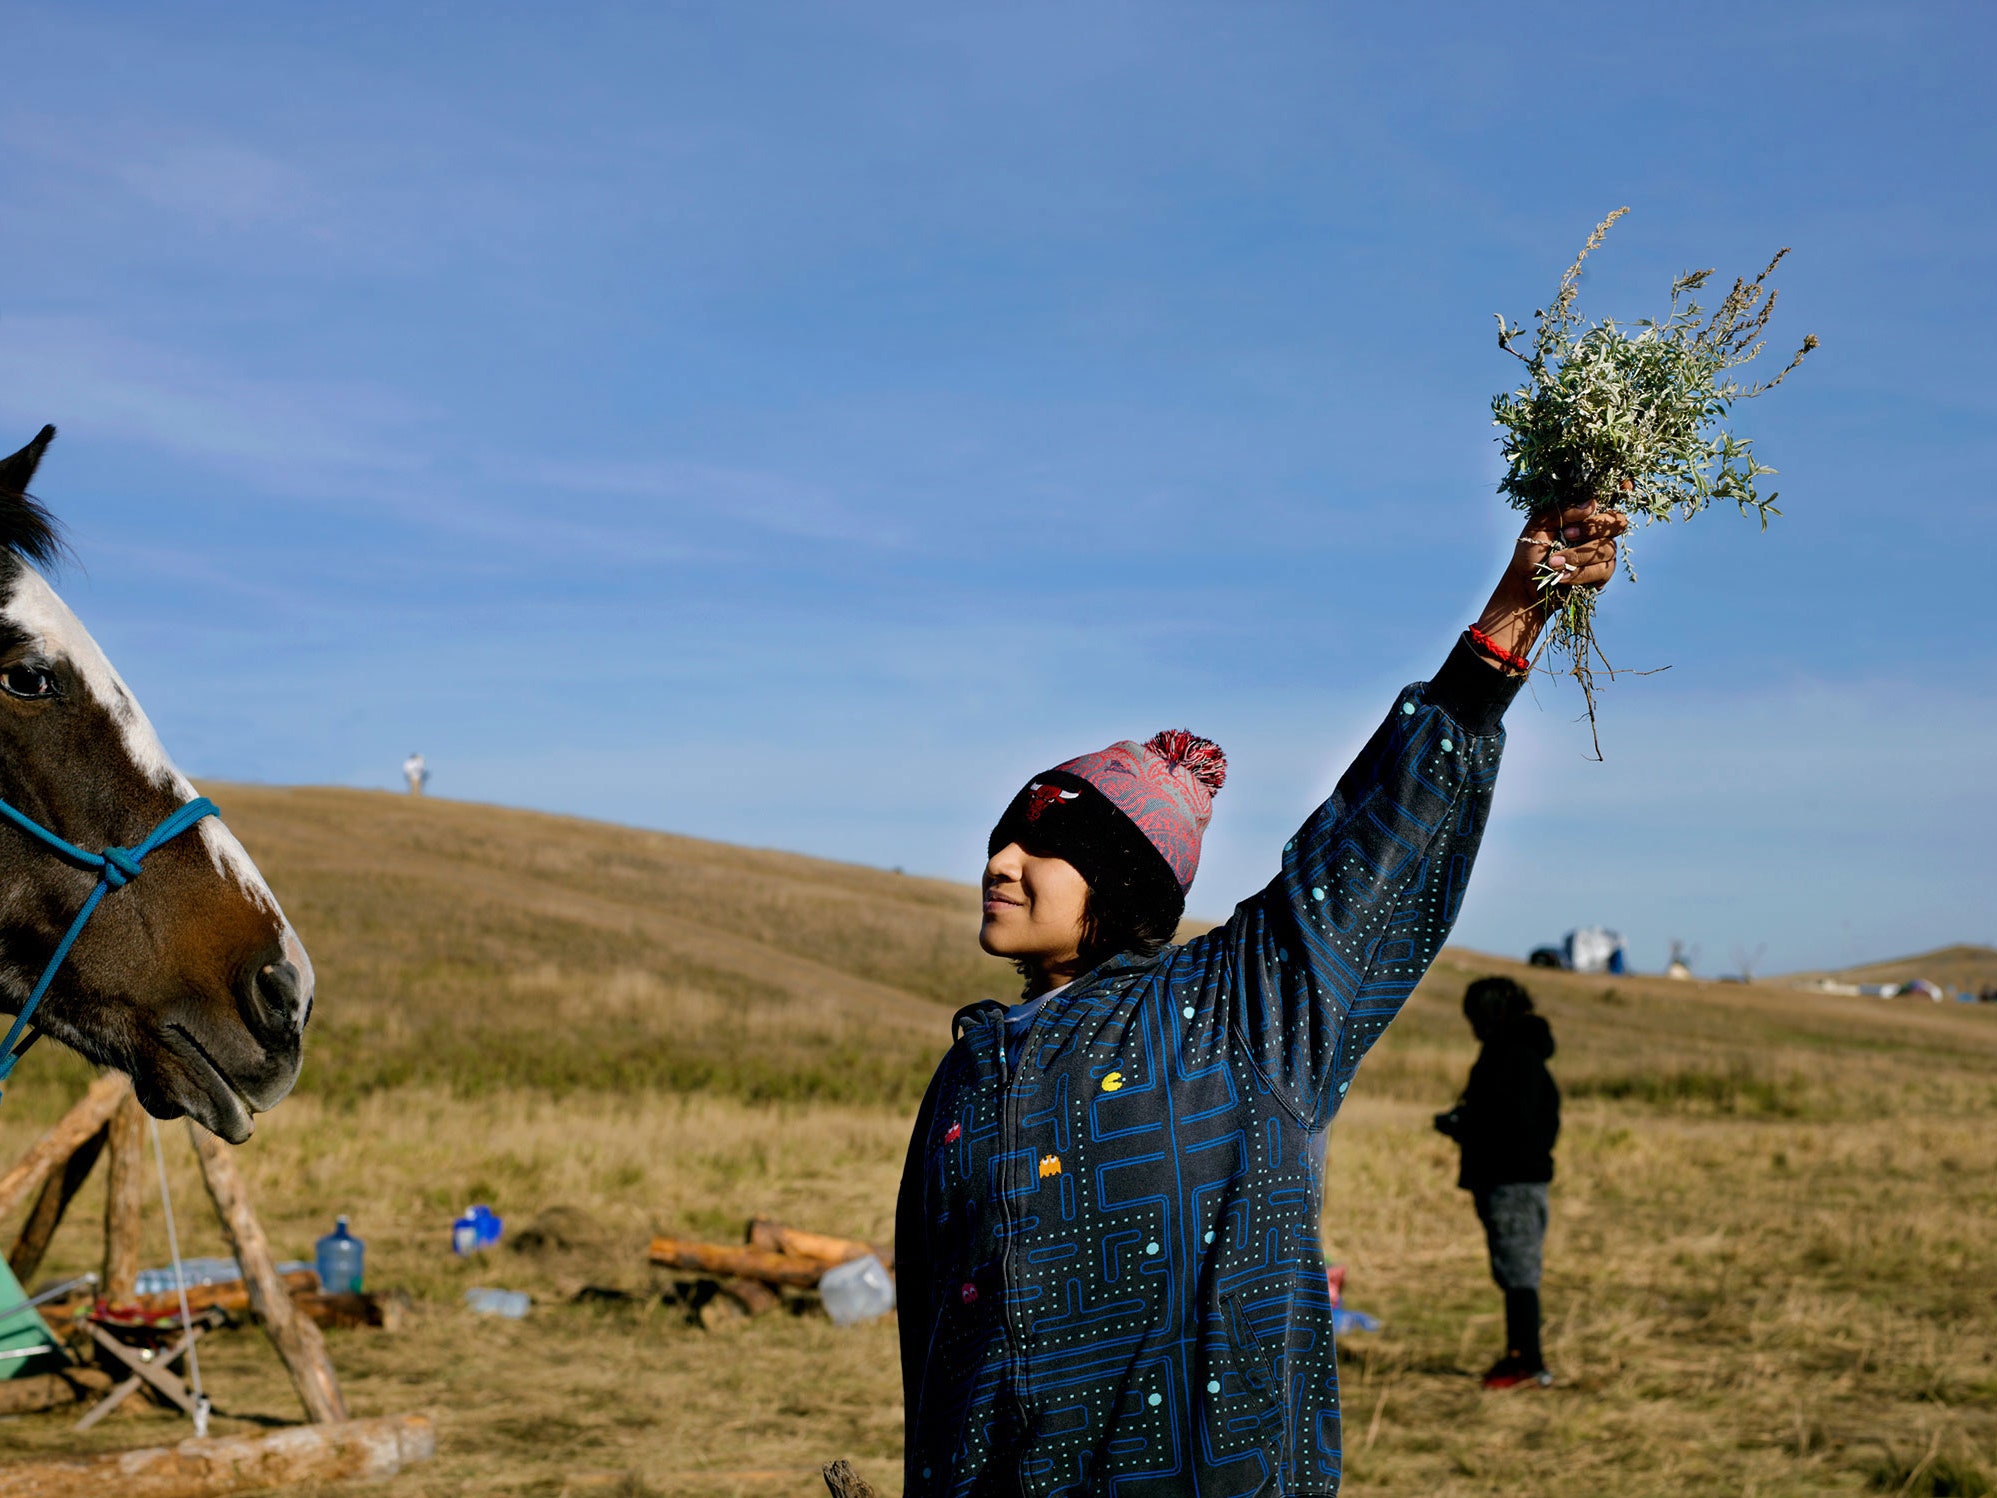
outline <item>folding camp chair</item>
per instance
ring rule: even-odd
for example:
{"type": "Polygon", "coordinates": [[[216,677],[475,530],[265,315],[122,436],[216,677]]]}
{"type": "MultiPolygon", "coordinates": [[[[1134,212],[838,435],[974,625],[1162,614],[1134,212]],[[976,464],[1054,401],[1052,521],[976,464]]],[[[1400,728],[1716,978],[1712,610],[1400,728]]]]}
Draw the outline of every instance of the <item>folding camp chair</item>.
{"type": "Polygon", "coordinates": [[[143,1385],[197,1419],[195,1399],[181,1376],[171,1371],[173,1363],[183,1363],[193,1346],[208,1332],[227,1323],[227,1314],[214,1306],[193,1317],[183,1332],[178,1316],[139,1319],[110,1312],[101,1304],[86,1320],[95,1344],[131,1372],[80,1419],[74,1429],[81,1432],[94,1426],[143,1385]],[[182,1332],[169,1346],[165,1338],[178,1330],[182,1332]]]}

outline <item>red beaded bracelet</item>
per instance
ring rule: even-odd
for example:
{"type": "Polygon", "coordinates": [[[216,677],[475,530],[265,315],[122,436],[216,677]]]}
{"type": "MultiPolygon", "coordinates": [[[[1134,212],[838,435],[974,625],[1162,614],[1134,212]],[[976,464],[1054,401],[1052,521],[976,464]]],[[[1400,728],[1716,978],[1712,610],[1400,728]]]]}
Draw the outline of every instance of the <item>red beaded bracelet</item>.
{"type": "Polygon", "coordinates": [[[1476,625],[1471,625],[1467,631],[1471,642],[1507,668],[1520,673],[1528,673],[1532,668],[1531,659],[1508,650],[1500,645],[1476,625]]]}

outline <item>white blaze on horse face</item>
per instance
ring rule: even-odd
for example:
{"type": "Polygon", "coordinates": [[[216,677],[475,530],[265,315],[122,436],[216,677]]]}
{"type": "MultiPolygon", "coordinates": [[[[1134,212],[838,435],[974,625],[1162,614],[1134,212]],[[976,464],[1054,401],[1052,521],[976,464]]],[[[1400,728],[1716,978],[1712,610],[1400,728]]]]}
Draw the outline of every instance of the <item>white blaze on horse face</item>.
{"type": "MultiPolygon", "coordinates": [[[[187,801],[199,793],[171,761],[147,716],[90,633],[42,577],[26,564],[19,566],[13,594],[2,613],[50,659],[68,663],[91,696],[116,725],[131,763],[148,782],[187,801]]],[[[310,960],[259,870],[233,834],[215,817],[205,818],[190,835],[199,836],[219,876],[233,879],[253,903],[276,918],[282,927],[281,943],[286,957],[300,971],[302,993],[312,994],[314,976],[310,960]]]]}

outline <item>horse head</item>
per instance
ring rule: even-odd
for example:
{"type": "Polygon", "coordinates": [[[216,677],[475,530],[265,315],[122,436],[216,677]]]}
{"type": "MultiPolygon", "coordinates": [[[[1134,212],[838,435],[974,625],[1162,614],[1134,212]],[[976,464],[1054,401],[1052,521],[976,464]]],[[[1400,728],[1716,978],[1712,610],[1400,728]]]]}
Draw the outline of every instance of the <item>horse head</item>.
{"type": "MultiPolygon", "coordinates": [[[[95,1063],[128,1073],[145,1108],[159,1118],[188,1114],[233,1143],[250,1136],[253,1112],[270,1109],[288,1093],[298,1073],[315,980],[309,958],[254,863],[221,822],[212,817],[145,855],[142,875],[108,893],[84,927],[35,1016],[35,1025],[95,1063]]],[[[55,429],[46,426],[28,446],[0,462],[0,800],[81,850],[129,849],[197,792],[171,762],[145,714],[92,637],[31,563],[49,564],[63,549],[55,523],[26,490],[55,429]]],[[[0,1007],[17,1013],[97,879],[12,824],[0,824],[0,1007]]]]}

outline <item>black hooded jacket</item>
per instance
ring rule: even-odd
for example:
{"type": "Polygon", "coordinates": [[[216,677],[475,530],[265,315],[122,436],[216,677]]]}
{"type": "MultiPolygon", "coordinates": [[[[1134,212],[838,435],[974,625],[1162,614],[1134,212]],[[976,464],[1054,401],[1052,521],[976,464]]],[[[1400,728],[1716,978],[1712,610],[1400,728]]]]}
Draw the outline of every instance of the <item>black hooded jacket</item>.
{"type": "Polygon", "coordinates": [[[1552,1151],[1560,1125],[1560,1092],[1545,1063],[1555,1052],[1555,1043],[1547,1020],[1534,1012],[1511,1019],[1485,1042],[1457,1107],[1446,1117],[1446,1130],[1462,1148],[1458,1186],[1477,1193],[1500,1185],[1550,1182],[1553,1177],[1552,1151]]]}

